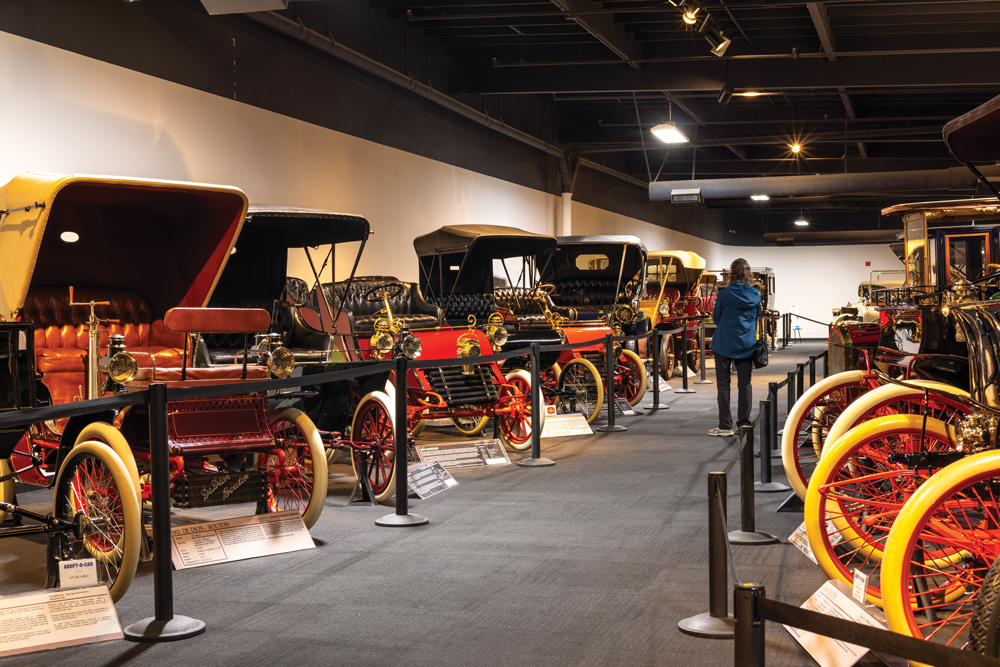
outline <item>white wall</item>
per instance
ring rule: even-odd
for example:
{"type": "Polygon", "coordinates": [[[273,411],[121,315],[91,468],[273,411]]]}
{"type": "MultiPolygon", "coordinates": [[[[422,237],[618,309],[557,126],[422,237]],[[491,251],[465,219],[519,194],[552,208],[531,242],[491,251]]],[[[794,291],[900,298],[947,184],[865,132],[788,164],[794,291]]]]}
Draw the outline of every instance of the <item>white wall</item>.
{"type": "MultiPolygon", "coordinates": [[[[0,127],[4,127],[4,149],[0,153],[0,184],[23,171],[104,174],[227,184],[242,187],[252,202],[302,206],[366,215],[374,228],[358,274],[388,274],[414,281],[419,275],[411,239],[446,224],[501,224],[541,233],[553,233],[561,204],[558,197],[360,139],[35,42],[0,32],[0,89],[8,91],[0,111],[0,127]]],[[[873,268],[896,268],[898,263],[886,246],[859,246],[824,248],[741,248],[722,245],[583,204],[573,202],[573,234],[635,234],[651,249],[686,249],[702,254],[710,268],[720,268],[742,254],[753,265],[769,265],[777,271],[778,307],[798,306],[801,314],[823,321],[830,320],[830,308],[854,298],[858,283],[869,276],[863,261],[870,260],[873,268]]],[[[346,277],[356,249],[341,245],[337,258],[337,279],[346,277]]],[[[303,255],[290,257],[290,273],[308,279],[312,275],[303,255]]],[[[825,336],[825,328],[805,323],[802,330],[805,337],[825,336]]]]}

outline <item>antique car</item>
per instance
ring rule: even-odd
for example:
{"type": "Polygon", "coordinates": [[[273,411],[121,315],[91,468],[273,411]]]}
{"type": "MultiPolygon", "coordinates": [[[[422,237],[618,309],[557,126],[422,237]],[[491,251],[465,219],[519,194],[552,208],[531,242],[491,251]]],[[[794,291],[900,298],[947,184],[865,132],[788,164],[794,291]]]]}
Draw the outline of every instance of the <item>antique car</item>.
{"type": "MultiPolygon", "coordinates": [[[[357,356],[356,346],[350,340],[350,322],[342,301],[336,301],[328,290],[321,289],[320,276],[328,266],[331,273],[336,272],[336,252],[339,244],[359,243],[346,284],[351,283],[371,231],[369,222],[362,216],[312,209],[277,206],[251,205],[245,222],[208,306],[222,308],[262,308],[270,313],[270,325],[253,349],[247,351],[251,359],[266,358],[267,350],[280,346],[291,351],[296,363],[292,375],[304,377],[303,387],[270,396],[272,410],[292,406],[304,412],[318,429],[330,460],[349,442],[342,437],[362,396],[385,387],[389,370],[360,378],[313,385],[308,384],[308,376],[371,364],[357,356]],[[287,276],[290,257],[310,267],[313,277],[311,283],[287,276]]],[[[206,333],[201,336],[211,364],[233,364],[243,353],[241,335],[226,333],[206,333]]]]}
{"type": "Polygon", "coordinates": [[[686,355],[674,353],[681,350],[682,338],[681,333],[663,336],[660,342],[658,369],[665,380],[673,376],[674,367],[686,358],[688,367],[693,371],[699,371],[702,361],[700,351],[700,320],[705,318],[707,312],[703,309],[706,301],[699,292],[705,269],[705,260],[694,252],[676,250],[672,251],[652,251],[648,254],[646,287],[640,299],[640,309],[651,322],[652,327],[666,331],[686,326],[688,330],[686,355]]]}
{"type": "MultiPolygon", "coordinates": [[[[558,324],[561,319],[574,319],[575,310],[555,307],[540,291],[537,284],[537,262],[547,260],[556,249],[556,238],[509,227],[486,225],[450,225],[418,237],[414,241],[420,272],[419,287],[430,303],[439,304],[449,325],[466,326],[473,320],[483,327],[496,330],[502,325],[506,339],[503,350],[528,349],[531,344],[556,345],[563,343],[558,324]],[[559,319],[553,319],[552,313],[558,313],[559,319]],[[504,286],[494,287],[499,281],[504,286]]],[[[558,352],[541,353],[539,373],[548,398],[554,398],[554,384],[558,382],[558,352]]],[[[486,427],[487,418],[475,419],[454,419],[455,426],[466,435],[476,435],[486,427]]],[[[505,373],[521,368],[530,377],[530,357],[509,358],[502,365],[505,373]]],[[[585,401],[578,406],[585,410],[585,401]]]]}
{"type": "MultiPolygon", "coordinates": [[[[316,426],[298,410],[269,411],[267,393],[254,390],[253,380],[287,376],[295,366],[289,351],[278,346],[255,360],[245,353],[236,363],[208,366],[195,353],[199,333],[219,331],[251,337],[268,329],[271,315],[260,309],[218,309],[205,307],[235,244],[246,215],[246,196],[237,188],[154,180],[24,173],[1,190],[6,213],[0,228],[0,314],[27,326],[35,358],[35,390],[40,404],[55,405],[142,389],[157,381],[172,387],[201,387],[244,382],[247,391],[225,396],[168,401],[171,501],[177,509],[239,503],[254,503],[258,512],[298,510],[307,526],[314,524],[323,508],[327,485],[326,460],[316,426]]],[[[9,461],[19,482],[47,486],[60,464],[84,442],[104,442],[123,461],[138,500],[150,500],[149,408],[137,406],[34,424],[18,439],[9,461]]]]}
{"type": "MultiPolygon", "coordinates": [[[[645,270],[647,251],[639,239],[633,236],[571,236],[558,238],[557,250],[549,259],[537,262],[540,284],[552,286],[548,295],[552,303],[559,308],[571,308],[576,314],[576,320],[561,323],[561,329],[568,343],[574,344],[601,338],[610,333],[617,335],[641,335],[650,332],[650,321],[639,307],[639,298],[645,288],[646,275],[645,270]]],[[[599,377],[603,394],[607,394],[607,385],[605,344],[564,351],[558,360],[561,367],[560,387],[568,383],[580,387],[591,386],[599,377]]],[[[634,351],[617,344],[612,356],[617,360],[615,367],[615,397],[626,399],[631,406],[637,405],[645,395],[648,379],[645,365],[634,351]]],[[[598,416],[601,405],[598,400],[587,420],[592,422],[598,416]]]]}

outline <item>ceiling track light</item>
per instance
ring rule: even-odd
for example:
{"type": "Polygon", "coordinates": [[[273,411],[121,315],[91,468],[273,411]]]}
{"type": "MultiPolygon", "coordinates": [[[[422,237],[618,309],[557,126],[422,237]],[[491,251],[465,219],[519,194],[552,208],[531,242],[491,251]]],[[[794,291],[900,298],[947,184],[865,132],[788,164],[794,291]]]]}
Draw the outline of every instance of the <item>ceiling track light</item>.
{"type": "Polygon", "coordinates": [[[725,37],[721,31],[711,26],[707,31],[702,31],[705,38],[712,48],[710,52],[717,57],[722,57],[728,49],[732,41],[725,37]]]}
{"type": "Polygon", "coordinates": [[[731,100],[734,94],[734,89],[727,79],[719,93],[717,100],[720,105],[727,105],[731,100]]]}

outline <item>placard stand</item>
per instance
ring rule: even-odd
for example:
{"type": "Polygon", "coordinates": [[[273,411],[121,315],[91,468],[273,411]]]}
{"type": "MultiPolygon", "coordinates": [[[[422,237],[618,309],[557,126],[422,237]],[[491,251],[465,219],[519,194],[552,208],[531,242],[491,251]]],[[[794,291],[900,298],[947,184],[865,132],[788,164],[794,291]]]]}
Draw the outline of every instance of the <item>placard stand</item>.
{"type": "Polygon", "coordinates": [[[350,495],[347,505],[349,508],[355,501],[355,497],[359,489],[361,490],[361,495],[358,499],[359,502],[369,502],[373,506],[380,506],[372,489],[368,475],[368,467],[370,455],[370,449],[366,446],[358,446],[352,445],[353,449],[358,452],[358,477],[350,495]]]}

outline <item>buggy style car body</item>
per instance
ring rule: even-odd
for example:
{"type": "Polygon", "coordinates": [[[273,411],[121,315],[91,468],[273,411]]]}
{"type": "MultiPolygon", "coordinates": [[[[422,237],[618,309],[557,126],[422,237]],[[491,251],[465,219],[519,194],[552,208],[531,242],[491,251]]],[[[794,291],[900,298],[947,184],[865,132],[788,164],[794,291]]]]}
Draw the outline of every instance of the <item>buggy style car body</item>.
{"type": "MultiPolygon", "coordinates": [[[[700,295],[701,280],[705,273],[705,260],[694,252],[675,250],[671,251],[653,251],[648,254],[645,289],[640,298],[640,308],[655,328],[670,330],[684,326],[688,328],[687,365],[697,372],[702,362],[700,356],[699,319],[712,311],[705,309],[706,298],[700,295]]],[[[682,361],[686,356],[675,353],[681,350],[682,337],[679,333],[662,337],[658,352],[660,356],[659,367],[665,379],[671,378],[675,364],[682,361]]]]}
{"type": "MultiPolygon", "coordinates": [[[[348,243],[359,244],[346,285],[351,283],[371,231],[369,222],[362,216],[312,209],[277,206],[251,205],[242,230],[208,305],[220,308],[261,308],[271,314],[270,325],[253,350],[247,351],[251,358],[265,358],[268,350],[282,346],[291,352],[296,363],[293,374],[304,377],[301,391],[285,392],[271,398],[271,403],[301,409],[317,427],[326,447],[334,450],[348,444],[342,436],[361,397],[384,386],[390,372],[385,371],[355,380],[346,380],[316,385],[308,385],[309,376],[372,363],[359,358],[350,339],[348,314],[343,311],[343,303],[332,298],[329,290],[321,289],[319,276],[328,265],[335,272],[337,245],[348,243]],[[289,253],[300,253],[314,274],[311,283],[287,276],[289,253]],[[325,254],[315,256],[316,248],[326,248],[325,254]]],[[[244,354],[242,336],[223,333],[207,333],[202,336],[211,364],[233,364],[244,354]]]]}
{"type": "MultiPolygon", "coordinates": [[[[229,396],[168,401],[171,501],[178,508],[247,502],[257,503],[258,511],[299,510],[308,526],[319,517],[326,494],[326,460],[314,425],[298,411],[269,412],[266,393],[254,391],[251,380],[287,375],[294,363],[286,349],[273,349],[258,362],[243,357],[242,363],[208,367],[195,363],[195,334],[213,330],[250,335],[266,331],[271,317],[264,310],[205,308],[245,220],[247,197],[237,188],[164,181],[25,173],[0,190],[0,206],[7,211],[0,223],[0,314],[17,323],[35,358],[34,376],[26,372],[41,405],[55,405],[144,388],[154,381],[181,388],[247,382],[247,392],[229,396]]],[[[32,425],[26,432],[4,435],[6,444],[16,438],[9,464],[19,482],[49,486],[53,473],[85,443],[104,443],[122,461],[135,500],[149,500],[149,415],[145,404],[32,425]]],[[[101,548],[92,540],[86,548],[107,564],[122,558],[112,553],[121,539],[108,537],[101,548]]]]}

